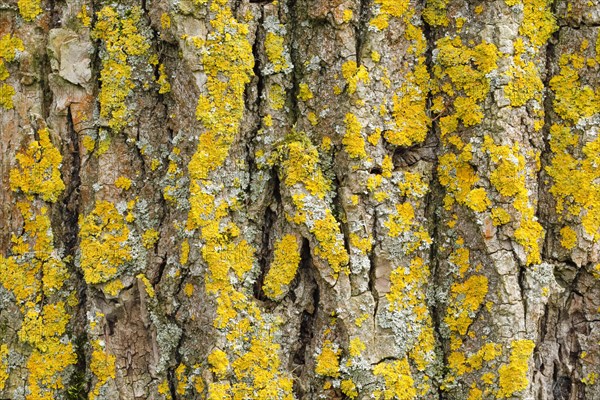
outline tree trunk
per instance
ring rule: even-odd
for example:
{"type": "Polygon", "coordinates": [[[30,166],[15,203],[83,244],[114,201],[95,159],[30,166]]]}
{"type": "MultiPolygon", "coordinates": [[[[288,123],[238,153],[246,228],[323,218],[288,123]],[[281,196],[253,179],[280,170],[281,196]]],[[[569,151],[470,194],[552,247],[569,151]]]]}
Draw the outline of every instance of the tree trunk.
{"type": "Polygon", "coordinates": [[[485,2],[450,0],[235,0],[92,1],[0,0],[0,225],[0,399],[504,399],[600,399],[600,3],[596,0],[498,0],[485,2]]]}

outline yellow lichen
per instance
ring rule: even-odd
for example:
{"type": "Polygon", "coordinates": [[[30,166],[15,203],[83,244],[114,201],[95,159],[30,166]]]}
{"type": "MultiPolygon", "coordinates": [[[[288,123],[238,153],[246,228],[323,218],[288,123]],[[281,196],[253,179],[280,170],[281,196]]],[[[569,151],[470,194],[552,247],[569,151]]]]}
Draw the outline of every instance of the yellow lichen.
{"type": "MultiPolygon", "coordinates": [[[[191,231],[199,232],[202,245],[200,252],[208,269],[204,280],[206,293],[214,297],[216,304],[216,315],[212,325],[226,335],[228,346],[213,353],[208,362],[217,376],[207,385],[208,399],[254,398],[261,399],[289,399],[292,392],[292,381],[287,372],[282,371],[278,345],[274,343],[273,335],[274,323],[266,322],[258,305],[252,301],[252,294],[240,283],[254,278],[249,273],[255,264],[254,249],[243,236],[242,230],[228,218],[229,213],[239,207],[234,199],[217,200],[212,189],[211,175],[223,165],[228,155],[230,147],[239,131],[245,107],[244,90],[253,73],[254,60],[251,46],[248,40],[248,26],[235,19],[232,11],[224,0],[216,0],[210,3],[209,23],[211,30],[205,39],[193,38],[192,42],[201,55],[200,62],[207,77],[206,90],[199,98],[196,110],[196,116],[203,126],[196,151],[188,167],[190,178],[190,209],[186,228],[191,231]]],[[[274,85],[269,88],[270,106],[276,109],[285,104],[285,91],[280,85],[274,85]]]]}
{"type": "Polygon", "coordinates": [[[77,18],[80,20],[84,27],[89,27],[91,24],[91,18],[89,14],[88,13],[88,9],[87,5],[83,5],[80,12],[77,14],[77,18]]]}
{"type": "Polygon", "coordinates": [[[378,364],[373,368],[373,374],[384,378],[385,385],[383,389],[374,391],[375,398],[389,400],[411,400],[417,397],[417,392],[414,386],[414,381],[411,374],[408,361],[406,358],[399,360],[391,362],[386,361],[378,364]]]}
{"type": "Polygon", "coordinates": [[[93,400],[99,397],[101,389],[110,379],[115,379],[116,375],[116,357],[113,355],[106,352],[103,348],[99,341],[94,341],[92,344],[93,349],[90,364],[90,369],[96,380],[96,382],[89,394],[89,399],[93,400]]]}
{"type": "Polygon", "coordinates": [[[148,249],[153,248],[156,243],[159,239],[159,232],[154,229],[147,229],[142,235],[142,243],[144,247],[148,249]]]}
{"type": "Polygon", "coordinates": [[[80,230],[79,234],[81,241],[81,267],[84,273],[84,278],[88,284],[103,283],[115,277],[120,267],[132,259],[131,248],[127,243],[129,230],[125,223],[124,217],[118,212],[113,204],[107,201],[98,201],[92,211],[80,221],[80,230]]]}
{"type": "Polygon", "coordinates": [[[189,242],[187,239],[182,242],[181,246],[180,257],[180,263],[183,265],[187,264],[188,261],[190,248],[189,242]]]}
{"type": "Polygon", "coordinates": [[[344,144],[346,152],[348,153],[351,158],[366,158],[367,156],[365,149],[365,141],[361,134],[362,126],[356,116],[351,113],[347,113],[345,118],[346,132],[342,140],[342,144],[344,144]]]}
{"type": "Polygon", "coordinates": [[[516,340],[511,343],[510,363],[500,366],[499,371],[499,389],[497,395],[498,398],[507,398],[511,397],[516,393],[527,388],[529,381],[527,378],[528,370],[528,362],[536,343],[530,340],[516,340]]]}
{"type": "Polygon", "coordinates": [[[580,381],[586,385],[594,385],[596,382],[598,378],[598,373],[594,372],[589,372],[585,377],[581,379],[582,380],[580,381]]]}
{"type": "Polygon", "coordinates": [[[40,14],[44,11],[41,9],[41,0],[18,0],[17,4],[18,4],[19,11],[24,20],[28,21],[32,21],[40,14]]]}
{"type": "Polygon", "coordinates": [[[150,46],[145,37],[140,34],[138,26],[141,20],[143,12],[139,6],[129,8],[124,18],[113,7],[105,6],[97,14],[97,21],[94,28],[93,37],[102,40],[105,46],[106,55],[102,60],[102,68],[100,74],[101,87],[99,97],[101,117],[107,118],[109,127],[115,130],[119,130],[126,126],[130,117],[125,102],[131,92],[135,87],[132,77],[133,68],[130,64],[132,57],[145,55],[150,46]]]}
{"type": "Polygon", "coordinates": [[[484,300],[488,290],[488,278],[482,275],[472,275],[463,282],[459,283],[454,283],[451,288],[451,301],[447,310],[447,314],[444,320],[451,332],[456,332],[461,335],[465,335],[472,322],[472,319],[484,300]]]}
{"type": "Polygon", "coordinates": [[[286,99],[286,93],[284,88],[281,85],[275,84],[270,87],[268,94],[269,103],[271,107],[276,110],[282,109],[284,107],[286,99]]]}
{"type": "Polygon", "coordinates": [[[505,89],[505,94],[511,102],[511,106],[516,107],[524,106],[530,99],[537,98],[541,103],[541,97],[544,87],[544,86],[537,68],[532,61],[525,63],[517,61],[515,66],[511,67],[508,73],[510,80],[505,89]]]}
{"type": "Polygon", "coordinates": [[[337,349],[334,345],[330,340],[326,340],[323,345],[319,354],[317,355],[316,360],[315,372],[320,375],[325,376],[333,377],[337,377],[340,375],[339,368],[340,368],[339,361],[340,349],[337,349]]]}
{"type": "MultiPolygon", "coordinates": [[[[64,389],[62,372],[68,367],[76,363],[77,359],[73,346],[66,335],[66,327],[70,318],[65,305],[76,304],[76,298],[66,301],[61,292],[68,275],[64,259],[59,258],[53,244],[53,233],[47,206],[39,206],[33,201],[18,201],[16,205],[23,221],[23,231],[21,235],[11,234],[12,251],[13,255],[6,258],[0,256],[0,284],[14,295],[23,316],[23,320],[17,336],[29,352],[26,368],[28,372],[26,400],[49,399],[54,398],[59,390],[64,389]]],[[[14,192],[26,192],[28,199],[38,194],[42,200],[54,203],[64,187],[57,168],[62,158],[57,149],[50,144],[48,130],[44,129],[39,131],[40,141],[34,141],[26,152],[17,156],[21,169],[11,170],[11,187],[14,192]],[[56,181],[49,185],[48,179],[56,181]]],[[[0,379],[4,385],[3,376],[4,370],[0,370],[0,379]]]]}
{"type": "Polygon", "coordinates": [[[580,158],[572,155],[577,152],[574,148],[579,144],[580,137],[565,126],[554,124],[550,130],[550,145],[553,153],[551,164],[545,168],[553,180],[553,185],[550,190],[556,201],[556,212],[560,215],[566,214],[580,217],[582,226],[587,234],[594,238],[600,238],[600,169],[596,168],[600,160],[599,152],[600,146],[600,139],[598,138],[583,145],[580,158]]]}
{"type": "Polygon", "coordinates": [[[283,154],[287,153],[282,165],[285,172],[285,178],[284,182],[286,186],[291,187],[297,184],[302,184],[313,195],[323,198],[329,187],[322,174],[318,165],[319,155],[316,147],[309,142],[307,138],[303,137],[298,140],[294,140],[287,144],[282,149],[283,154]]]}
{"type": "Polygon", "coordinates": [[[208,357],[208,361],[211,366],[211,370],[217,375],[222,376],[226,373],[228,366],[229,368],[229,362],[226,353],[219,349],[215,349],[208,357]]]}
{"type": "Polygon", "coordinates": [[[294,278],[300,262],[299,246],[296,237],[290,234],[286,234],[275,244],[274,253],[274,257],[264,281],[263,290],[266,296],[272,299],[280,298],[287,290],[288,286],[294,278]]]}
{"type": "Polygon", "coordinates": [[[345,9],[343,12],[342,19],[344,23],[346,23],[352,20],[353,16],[353,11],[349,9],[345,9]]]}
{"type": "Polygon", "coordinates": [[[132,183],[130,179],[123,176],[119,176],[115,181],[115,185],[116,187],[121,189],[126,190],[130,189],[132,183]]]}
{"type": "Polygon", "coordinates": [[[469,161],[472,161],[472,148],[471,144],[465,145],[457,138],[460,146],[458,156],[451,152],[442,155],[439,159],[438,169],[439,181],[446,188],[447,193],[444,199],[445,208],[449,210],[455,202],[461,205],[466,205],[475,211],[482,212],[491,204],[483,188],[474,188],[473,186],[480,181],[469,161]]]}
{"type": "Polygon", "coordinates": [[[422,30],[416,30],[406,37],[415,43],[409,48],[416,52],[417,60],[417,64],[414,69],[405,74],[405,81],[400,88],[399,92],[393,96],[393,116],[395,125],[393,129],[385,131],[384,136],[388,142],[397,146],[410,146],[424,141],[431,125],[431,119],[427,112],[427,100],[429,92],[429,88],[430,76],[425,61],[424,53],[427,47],[423,45],[425,41],[422,30]]]}
{"type": "Polygon", "coordinates": [[[8,370],[8,366],[6,360],[9,353],[8,347],[5,343],[0,346],[0,391],[4,390],[5,384],[9,377],[8,370]]]}
{"type": "Polygon", "coordinates": [[[447,11],[447,5],[449,0],[427,0],[425,8],[423,11],[423,18],[429,25],[434,26],[448,26],[449,20],[446,13],[447,11]]]}
{"type": "Polygon", "coordinates": [[[45,201],[55,202],[66,187],[61,179],[60,168],[62,160],[62,156],[56,147],[50,141],[49,132],[47,128],[38,130],[39,140],[32,141],[25,152],[15,155],[20,167],[11,170],[10,175],[10,184],[13,191],[19,190],[29,196],[38,195],[45,201]]]}
{"type": "Polygon", "coordinates": [[[401,234],[409,231],[412,225],[415,216],[413,207],[411,203],[407,202],[406,203],[396,204],[396,214],[391,216],[384,224],[389,230],[388,235],[392,237],[396,237],[401,234]]]}
{"type": "Polygon", "coordinates": [[[563,54],[559,60],[560,69],[559,74],[554,76],[550,81],[550,87],[555,95],[553,105],[556,112],[563,120],[572,122],[574,124],[578,123],[581,118],[588,118],[598,112],[597,104],[599,95],[588,85],[581,85],[580,76],[577,68],[582,59],[579,55],[563,54]]]}
{"type": "Polygon", "coordinates": [[[303,101],[307,101],[313,98],[314,97],[312,92],[309,87],[308,84],[304,83],[300,83],[299,85],[299,89],[298,98],[299,99],[303,101]]]}
{"type": "Polygon", "coordinates": [[[357,397],[358,397],[358,391],[356,386],[353,381],[349,379],[345,379],[340,382],[340,388],[342,391],[348,398],[353,399],[357,397]]]}
{"type": "Polygon", "coordinates": [[[552,0],[523,0],[523,20],[519,28],[519,33],[528,38],[531,43],[535,48],[539,48],[546,43],[551,36],[558,28],[552,8],[552,0]]]}
{"type": "Polygon", "coordinates": [[[171,27],[171,19],[168,13],[162,13],[160,19],[162,29],[167,29],[171,27]]]}
{"type": "Polygon", "coordinates": [[[561,239],[560,241],[563,247],[564,247],[568,250],[571,250],[576,246],[577,242],[577,237],[576,233],[571,227],[567,226],[564,226],[560,231],[561,239]]]}
{"type": "Polygon", "coordinates": [[[348,86],[347,87],[348,93],[352,94],[356,92],[359,82],[367,85],[370,81],[369,74],[367,70],[364,65],[357,66],[357,63],[354,61],[346,61],[342,66],[342,75],[346,81],[348,86]]]}
{"type": "Polygon", "coordinates": [[[375,3],[378,7],[375,17],[370,21],[370,25],[377,28],[379,30],[383,30],[387,28],[389,24],[390,17],[394,17],[398,18],[403,16],[404,13],[408,10],[409,6],[409,0],[403,0],[399,1],[395,0],[375,0],[374,4],[375,3]]]}
{"type": "Polygon", "coordinates": [[[272,32],[267,32],[265,40],[265,50],[267,57],[269,61],[273,66],[273,71],[277,73],[279,72],[288,70],[290,68],[290,64],[288,59],[285,55],[284,38],[272,32]]]}
{"type": "Polygon", "coordinates": [[[0,87],[0,106],[8,110],[13,109],[14,105],[13,101],[13,97],[16,93],[16,92],[12,86],[4,84],[3,83],[0,87]]]}
{"type": "MultiPolygon", "coordinates": [[[[502,196],[513,198],[513,208],[521,214],[514,235],[517,242],[524,248],[527,259],[527,264],[536,264],[541,262],[540,247],[540,242],[544,235],[544,231],[542,227],[537,221],[528,188],[526,186],[526,178],[525,157],[521,154],[518,143],[512,146],[502,145],[496,145],[489,136],[485,136],[483,148],[489,153],[491,160],[496,166],[490,175],[490,181],[502,196]]],[[[496,217],[502,217],[502,221],[506,219],[506,215],[501,215],[496,212],[496,217]]]]}
{"type": "Polygon", "coordinates": [[[168,80],[167,74],[166,73],[164,64],[161,63],[159,66],[159,76],[156,82],[159,85],[159,89],[158,93],[161,94],[169,93],[171,90],[171,86],[168,80]]]}
{"type": "Polygon", "coordinates": [[[440,91],[453,98],[454,113],[440,118],[440,125],[443,136],[456,130],[456,125],[460,120],[466,127],[479,124],[484,117],[479,103],[485,99],[489,92],[490,88],[489,80],[486,75],[497,68],[498,50],[495,45],[486,42],[470,47],[463,45],[460,36],[453,39],[446,37],[437,41],[436,45],[438,50],[437,63],[433,70],[435,77],[439,80],[438,87],[432,87],[434,95],[440,91]]]}
{"type": "Polygon", "coordinates": [[[103,291],[111,296],[116,297],[119,293],[124,287],[123,283],[120,279],[116,279],[112,281],[103,286],[103,291]]]}

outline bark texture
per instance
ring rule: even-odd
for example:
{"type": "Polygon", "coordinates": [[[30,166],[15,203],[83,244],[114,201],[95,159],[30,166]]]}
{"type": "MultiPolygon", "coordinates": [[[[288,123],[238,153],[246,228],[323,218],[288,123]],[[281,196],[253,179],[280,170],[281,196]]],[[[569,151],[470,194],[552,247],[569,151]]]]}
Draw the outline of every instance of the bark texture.
{"type": "Polygon", "coordinates": [[[596,0],[291,0],[262,1],[232,0],[0,0],[0,399],[496,399],[576,400],[600,398],[600,3],[596,0]]]}

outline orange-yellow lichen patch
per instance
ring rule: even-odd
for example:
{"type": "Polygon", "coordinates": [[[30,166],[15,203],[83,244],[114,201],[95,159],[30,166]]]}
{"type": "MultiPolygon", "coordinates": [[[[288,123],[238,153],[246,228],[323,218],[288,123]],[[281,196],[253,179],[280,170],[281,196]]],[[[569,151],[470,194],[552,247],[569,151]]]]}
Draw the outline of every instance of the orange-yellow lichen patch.
{"type": "MultiPolygon", "coordinates": [[[[514,235],[518,244],[522,246],[525,251],[527,264],[536,264],[541,262],[540,243],[544,235],[544,231],[541,225],[537,221],[534,208],[530,199],[530,192],[526,185],[527,172],[525,160],[517,143],[512,146],[502,145],[496,145],[489,136],[485,136],[483,148],[490,156],[491,161],[495,164],[495,168],[490,175],[490,181],[502,196],[513,198],[513,208],[521,214],[514,235]]],[[[495,214],[500,217],[503,215],[495,214]]]]}
{"type": "Polygon", "coordinates": [[[387,28],[389,24],[389,19],[392,17],[400,18],[408,10],[409,6],[409,0],[375,0],[374,4],[377,6],[376,16],[370,21],[370,25],[380,30],[383,30],[387,28]]]}
{"type": "Polygon", "coordinates": [[[448,357],[448,365],[455,376],[461,376],[472,371],[481,369],[485,365],[489,365],[489,363],[502,355],[502,346],[495,343],[486,343],[475,353],[467,357],[462,353],[458,351],[453,351],[448,357]]]}
{"type": "MultiPolygon", "coordinates": [[[[452,101],[445,104],[443,108],[453,108],[454,112],[439,119],[442,137],[456,130],[459,120],[467,127],[479,124],[484,117],[479,103],[487,97],[490,89],[489,78],[485,76],[497,68],[498,50],[496,46],[485,41],[472,47],[463,45],[461,37],[450,38],[446,37],[437,41],[436,45],[438,50],[437,63],[433,69],[433,73],[439,84],[432,86],[432,94],[445,93],[452,101]]],[[[440,102],[434,98],[434,103],[440,102]]]]}
{"type": "Polygon", "coordinates": [[[393,96],[392,101],[393,108],[392,113],[394,124],[393,128],[385,131],[385,137],[388,142],[397,146],[410,146],[424,141],[431,124],[431,119],[427,112],[427,100],[430,88],[430,76],[425,61],[426,42],[422,30],[412,25],[408,19],[415,12],[411,11],[406,16],[408,26],[405,35],[411,42],[408,52],[413,53],[416,58],[416,66],[404,75],[404,81],[398,92],[393,96]]]}
{"type": "Polygon", "coordinates": [[[499,389],[497,395],[498,398],[507,398],[511,397],[516,393],[527,388],[529,381],[527,378],[528,370],[528,362],[536,343],[530,340],[516,340],[511,343],[511,351],[509,363],[502,365],[499,369],[499,389]]]}
{"type": "MultiPolygon", "coordinates": [[[[244,87],[250,80],[254,63],[251,46],[247,38],[248,26],[236,20],[225,0],[215,0],[209,5],[211,30],[206,39],[192,38],[193,45],[200,50],[202,66],[207,77],[206,92],[200,96],[196,110],[196,116],[203,126],[204,131],[200,136],[197,149],[188,167],[190,178],[190,208],[187,225],[188,230],[199,230],[202,245],[201,254],[207,266],[205,281],[206,292],[216,298],[216,316],[212,324],[226,335],[227,345],[209,359],[215,377],[207,385],[208,399],[254,398],[259,399],[291,399],[292,381],[287,373],[282,371],[278,352],[280,347],[275,344],[272,334],[274,323],[266,323],[262,313],[247,291],[249,285],[241,283],[253,278],[249,273],[255,264],[254,249],[242,235],[241,229],[228,218],[230,210],[236,208],[234,199],[218,200],[210,189],[213,184],[209,179],[212,172],[221,167],[228,155],[230,147],[238,133],[244,110],[244,87]]],[[[285,100],[285,90],[273,84],[268,92],[272,107],[283,107],[285,100]]],[[[193,294],[193,289],[186,285],[184,290],[187,295],[193,294]]]]}
{"type": "MultiPolygon", "coordinates": [[[[17,207],[23,219],[23,234],[19,236],[12,234],[12,255],[6,258],[0,256],[0,283],[13,293],[24,317],[18,333],[19,340],[31,350],[27,363],[27,391],[26,400],[50,399],[55,397],[58,391],[64,388],[62,372],[69,366],[76,363],[76,356],[72,345],[66,336],[66,327],[70,318],[60,291],[68,275],[64,261],[58,257],[53,245],[53,233],[47,207],[19,201],[17,207]]],[[[34,141],[24,153],[18,154],[19,168],[11,171],[11,190],[26,193],[28,198],[38,195],[41,199],[50,202],[55,202],[64,187],[58,168],[62,159],[57,149],[52,146],[49,139],[49,133],[45,128],[39,131],[40,141],[34,141]]],[[[72,305],[72,299],[67,304],[72,305]]]]}
{"type": "Polygon", "coordinates": [[[571,227],[567,226],[564,226],[560,231],[561,239],[560,241],[562,246],[569,250],[573,249],[576,246],[577,242],[577,237],[576,233],[571,227]]]}
{"type": "Polygon", "coordinates": [[[190,245],[188,240],[186,239],[181,243],[180,258],[180,264],[184,265],[187,264],[189,256],[190,249],[190,245]]]}
{"type": "Polygon", "coordinates": [[[388,235],[392,237],[396,237],[401,234],[409,231],[412,225],[415,216],[413,207],[411,203],[407,202],[406,203],[396,204],[396,214],[390,216],[389,220],[383,224],[389,229],[388,235]]]}
{"type": "Polygon", "coordinates": [[[115,181],[115,186],[118,188],[125,190],[129,190],[131,187],[132,182],[131,181],[129,178],[123,176],[119,176],[115,181]]]}
{"type": "Polygon", "coordinates": [[[129,231],[124,218],[117,210],[113,204],[107,201],[98,201],[92,211],[80,221],[80,230],[79,235],[81,239],[81,267],[84,273],[84,278],[88,284],[93,284],[106,282],[115,277],[119,268],[132,259],[131,248],[127,242],[129,235],[129,231]]]}
{"type": "MultiPolygon", "coordinates": [[[[5,34],[0,40],[0,82],[6,80],[10,75],[5,62],[10,62],[14,60],[18,51],[23,51],[24,47],[22,41],[18,38],[9,34],[5,34]]],[[[6,109],[11,109],[14,107],[13,100],[13,96],[17,93],[12,86],[3,83],[0,87],[0,106],[6,109]]]]}
{"type": "Polygon", "coordinates": [[[252,398],[268,400],[269,399],[279,399],[292,400],[292,379],[278,372],[281,365],[278,354],[279,346],[273,342],[273,338],[268,334],[263,338],[256,338],[249,341],[250,345],[248,351],[231,363],[233,371],[239,382],[232,385],[233,398],[252,398]]]}
{"type": "Polygon", "coordinates": [[[142,243],[145,248],[149,249],[153,248],[156,243],[158,242],[160,235],[160,233],[154,229],[147,229],[142,235],[142,243]]]}
{"type": "Polygon", "coordinates": [[[358,159],[366,158],[367,154],[365,150],[365,141],[361,133],[362,127],[361,123],[355,115],[351,113],[347,113],[345,118],[346,132],[342,140],[342,144],[345,146],[345,150],[351,158],[358,159]]]}
{"type": "Polygon", "coordinates": [[[522,62],[519,57],[515,57],[515,66],[510,67],[508,74],[510,80],[505,89],[505,94],[511,103],[511,106],[516,107],[524,106],[530,99],[536,99],[541,102],[541,98],[544,87],[538,69],[534,63],[530,61],[526,63],[522,62]]]}
{"type": "Polygon", "coordinates": [[[550,190],[556,201],[556,210],[559,215],[569,215],[580,217],[585,232],[594,239],[600,238],[600,170],[597,166],[600,162],[600,137],[584,144],[579,157],[574,156],[577,152],[574,147],[580,145],[580,136],[566,126],[554,124],[550,131],[550,144],[552,152],[551,164],[545,168],[553,180],[553,185],[550,190]]]}
{"type": "Polygon", "coordinates": [[[44,11],[41,9],[41,0],[18,0],[18,4],[19,12],[23,19],[27,21],[32,21],[40,14],[44,11]]]}
{"type": "Polygon", "coordinates": [[[363,238],[356,234],[352,233],[350,236],[350,244],[352,248],[354,248],[363,254],[367,254],[371,251],[373,238],[371,236],[363,238]]]}
{"type": "Polygon", "coordinates": [[[8,370],[7,359],[9,352],[9,348],[5,343],[0,346],[0,391],[4,390],[5,384],[9,377],[8,370]]]}
{"type": "Polygon", "coordinates": [[[89,394],[89,399],[93,400],[99,397],[101,389],[110,379],[115,379],[116,373],[116,358],[114,355],[107,353],[99,341],[94,341],[92,344],[93,349],[90,364],[90,369],[96,380],[96,382],[89,394]]]}
{"type": "MultiPolygon", "coordinates": [[[[554,181],[550,191],[556,202],[556,211],[563,221],[565,216],[571,216],[579,219],[585,234],[592,240],[600,239],[600,170],[597,166],[600,162],[600,138],[591,138],[584,141],[584,136],[576,125],[584,119],[598,114],[598,102],[600,98],[600,91],[582,83],[580,72],[585,71],[584,57],[579,54],[563,54],[559,60],[560,71],[550,81],[550,87],[554,94],[554,110],[564,122],[553,124],[550,129],[550,145],[552,152],[551,164],[545,169],[554,181]]],[[[581,46],[581,51],[587,50],[587,46],[581,46]]]]}
{"type": "Polygon", "coordinates": [[[347,83],[347,90],[350,95],[356,92],[359,83],[368,84],[370,81],[368,70],[362,65],[358,66],[356,62],[351,60],[346,62],[342,65],[342,75],[347,83]]]}
{"type": "MultiPolygon", "coordinates": [[[[159,89],[158,93],[161,94],[165,94],[170,92],[171,90],[171,84],[169,83],[167,74],[165,68],[164,64],[160,63],[158,71],[159,71],[159,76],[155,82],[159,85],[159,89]]],[[[165,15],[167,14],[162,14],[165,15]]]]}
{"type": "Polygon", "coordinates": [[[550,87],[555,95],[553,105],[556,112],[563,120],[568,121],[574,124],[578,123],[581,118],[587,118],[598,113],[598,100],[600,94],[596,93],[591,86],[581,84],[579,71],[582,67],[583,61],[583,56],[572,54],[563,54],[559,60],[560,72],[550,80],[550,87]]]}
{"type": "Polygon", "coordinates": [[[59,169],[62,162],[62,157],[59,151],[50,141],[49,132],[47,128],[43,128],[38,131],[39,139],[30,143],[26,151],[16,155],[19,166],[10,172],[10,184],[13,191],[20,191],[29,196],[38,195],[45,201],[54,202],[56,201],[65,188],[59,169]]]}
{"type": "Polygon", "coordinates": [[[162,13],[160,19],[162,29],[169,29],[171,26],[171,18],[168,13],[162,13]]]}
{"type": "Polygon", "coordinates": [[[444,201],[445,207],[448,211],[455,202],[461,205],[465,205],[475,211],[480,212],[485,211],[491,204],[484,189],[482,188],[473,188],[474,185],[479,182],[479,178],[469,162],[472,160],[472,144],[464,145],[460,139],[455,136],[456,141],[460,146],[458,155],[452,152],[449,152],[440,156],[438,166],[439,182],[446,188],[447,192],[444,201]]]}
{"type": "Polygon", "coordinates": [[[427,0],[425,9],[423,11],[423,18],[429,25],[434,26],[448,26],[450,21],[447,15],[447,7],[449,0],[427,0]]]}
{"type": "Polygon", "coordinates": [[[65,368],[76,363],[77,358],[71,343],[65,342],[63,337],[70,317],[65,310],[63,301],[53,304],[48,304],[42,307],[41,313],[30,307],[25,314],[23,323],[19,332],[19,337],[21,341],[32,346],[33,350],[27,363],[28,377],[28,385],[30,393],[26,398],[27,400],[48,399],[52,398],[56,390],[64,388],[60,374],[65,368]]]}
{"type": "Polygon", "coordinates": [[[313,195],[322,199],[329,187],[318,165],[319,155],[316,147],[309,142],[307,138],[302,137],[302,140],[294,140],[283,146],[280,152],[283,158],[284,182],[286,186],[291,187],[297,184],[301,184],[313,195]]]}
{"type": "Polygon", "coordinates": [[[288,59],[285,54],[284,37],[280,36],[275,33],[271,32],[267,32],[264,45],[266,54],[269,62],[273,64],[273,71],[277,73],[279,72],[288,70],[290,68],[290,64],[288,59]]]}
{"type": "Polygon", "coordinates": [[[124,18],[116,9],[110,6],[104,6],[97,14],[97,21],[94,28],[93,37],[102,40],[105,46],[106,55],[102,60],[102,69],[100,73],[101,89],[99,94],[100,110],[100,115],[108,120],[108,125],[115,130],[120,130],[127,125],[129,118],[125,102],[131,92],[135,87],[132,77],[131,57],[144,55],[148,50],[150,46],[147,40],[140,32],[138,27],[140,23],[143,13],[139,5],[129,8],[124,18]]]}
{"type": "Polygon", "coordinates": [[[0,38],[0,81],[6,80],[9,76],[5,63],[14,61],[18,50],[23,52],[24,48],[23,42],[18,37],[7,34],[0,38]]]}
{"type": "Polygon", "coordinates": [[[89,14],[88,13],[88,6],[84,4],[81,8],[80,12],[76,15],[79,20],[80,20],[84,27],[89,27],[91,24],[91,18],[89,14]]]}
{"type": "Polygon", "coordinates": [[[265,278],[263,289],[266,296],[272,299],[278,299],[287,292],[287,287],[295,277],[300,261],[299,247],[297,239],[294,235],[288,234],[282,237],[275,245],[274,252],[274,258],[269,270],[265,278]]]}
{"type": "Polygon", "coordinates": [[[336,277],[348,263],[349,257],[343,243],[343,238],[337,221],[328,207],[325,213],[325,218],[314,220],[314,226],[310,231],[315,237],[319,245],[314,251],[316,255],[326,260],[333,271],[334,277],[336,277]]]}
{"type": "Polygon", "coordinates": [[[302,100],[303,101],[307,101],[313,98],[314,96],[307,83],[300,83],[299,86],[298,99],[302,100]]]}
{"type": "Polygon", "coordinates": [[[16,93],[16,92],[12,86],[4,84],[3,83],[0,87],[0,106],[8,110],[12,109],[14,106],[13,101],[13,97],[16,93]]]}
{"type": "Polygon", "coordinates": [[[358,390],[355,384],[354,383],[351,379],[345,379],[340,382],[340,388],[342,391],[348,398],[353,399],[357,397],[358,397],[358,390]]]}
{"type": "Polygon", "coordinates": [[[221,166],[228,154],[230,146],[238,132],[244,109],[244,95],[245,85],[250,82],[250,78],[253,74],[254,59],[252,55],[252,48],[246,36],[248,32],[248,26],[237,21],[228,7],[218,7],[215,18],[209,22],[213,29],[207,40],[198,39],[194,41],[194,45],[202,51],[202,64],[207,77],[206,87],[209,93],[200,95],[196,110],[196,117],[203,125],[205,130],[201,135],[197,150],[192,159],[189,166],[193,207],[193,198],[200,189],[196,185],[197,180],[207,179],[210,172],[221,166]]]}
{"type": "Polygon", "coordinates": [[[11,239],[13,244],[12,251],[14,255],[6,258],[0,257],[0,283],[8,290],[14,294],[19,305],[25,304],[27,308],[40,300],[42,294],[51,295],[61,288],[67,275],[66,267],[61,259],[56,256],[52,243],[53,239],[50,221],[45,207],[41,209],[38,215],[34,215],[28,208],[28,203],[19,203],[19,207],[24,220],[24,234],[20,236],[13,235],[11,239]],[[38,278],[42,272],[43,279],[38,278]]]}
{"type": "Polygon", "coordinates": [[[212,371],[219,376],[225,375],[229,366],[229,362],[226,353],[219,349],[215,349],[208,357],[208,361],[211,366],[212,371]]]}
{"type": "Polygon", "coordinates": [[[404,359],[391,362],[385,361],[378,364],[373,368],[373,375],[383,377],[385,383],[383,389],[379,389],[374,391],[375,398],[380,399],[390,400],[394,399],[399,400],[412,400],[418,395],[414,383],[409,366],[408,361],[405,357],[404,359]]]}
{"type": "Polygon", "coordinates": [[[119,279],[117,278],[104,285],[103,290],[104,293],[114,297],[116,297],[124,287],[123,282],[119,279]]]}
{"type": "Polygon", "coordinates": [[[329,340],[326,340],[323,345],[319,354],[317,355],[316,360],[315,372],[320,375],[324,376],[333,377],[337,377],[340,375],[340,371],[339,356],[341,351],[329,340]]]}
{"type": "Polygon", "coordinates": [[[444,320],[451,332],[456,332],[461,335],[465,335],[472,322],[475,313],[482,304],[488,291],[488,277],[481,275],[472,275],[463,282],[459,283],[454,283],[451,288],[451,301],[447,310],[447,314],[444,320]]]}
{"type": "Polygon", "coordinates": [[[552,11],[552,6],[553,2],[550,0],[523,0],[523,19],[519,29],[520,34],[528,38],[530,42],[535,48],[539,48],[545,44],[551,36],[558,28],[555,17],[552,11]]]}
{"type": "Polygon", "coordinates": [[[356,337],[351,340],[349,346],[349,355],[352,357],[357,357],[361,355],[366,349],[366,345],[364,343],[360,338],[361,337],[356,337]]]}

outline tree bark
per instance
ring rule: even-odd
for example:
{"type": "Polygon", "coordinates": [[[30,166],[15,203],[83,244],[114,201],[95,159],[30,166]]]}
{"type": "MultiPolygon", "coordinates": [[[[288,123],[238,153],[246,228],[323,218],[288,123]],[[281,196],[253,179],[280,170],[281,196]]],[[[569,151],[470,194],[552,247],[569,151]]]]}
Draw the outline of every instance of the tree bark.
{"type": "Polygon", "coordinates": [[[502,399],[570,400],[600,398],[600,3],[596,0],[499,0],[487,2],[448,0],[317,0],[233,1],[224,0],[92,1],[1,0],[0,7],[0,364],[0,399],[502,399]]]}

